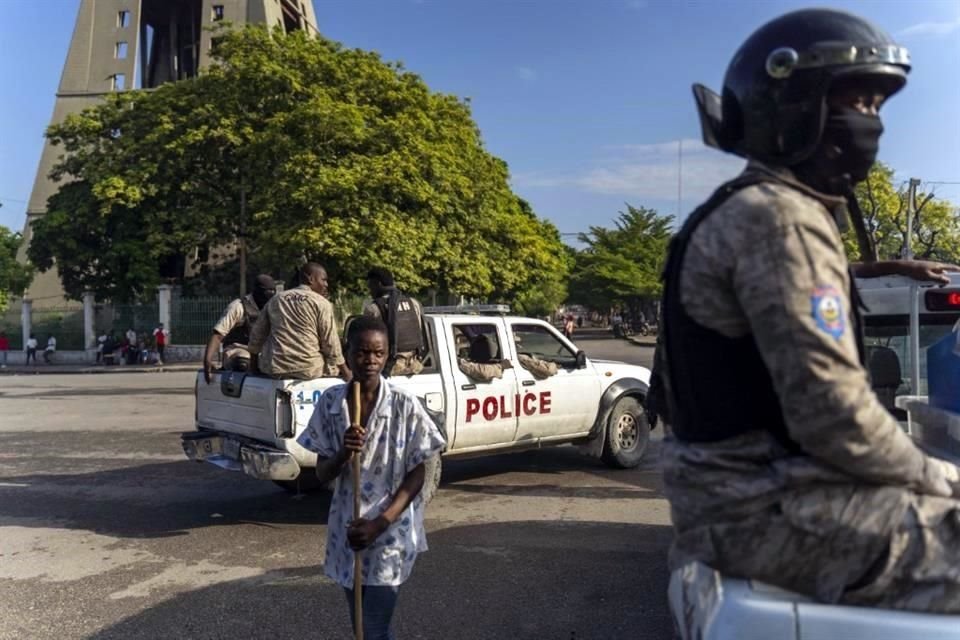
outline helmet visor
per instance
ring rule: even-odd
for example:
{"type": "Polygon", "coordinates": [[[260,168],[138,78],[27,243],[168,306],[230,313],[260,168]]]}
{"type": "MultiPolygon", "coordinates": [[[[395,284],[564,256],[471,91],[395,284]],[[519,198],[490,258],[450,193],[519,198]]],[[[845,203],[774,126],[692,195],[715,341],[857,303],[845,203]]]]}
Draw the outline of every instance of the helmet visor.
{"type": "Polygon", "coordinates": [[[886,65],[903,67],[908,71],[910,67],[910,56],[906,48],[891,44],[854,46],[848,43],[830,42],[821,42],[815,44],[805,51],[798,51],[789,47],[781,47],[771,52],[766,61],[766,70],[771,77],[781,79],[789,77],[795,70],[850,66],[867,66],[886,65]]]}

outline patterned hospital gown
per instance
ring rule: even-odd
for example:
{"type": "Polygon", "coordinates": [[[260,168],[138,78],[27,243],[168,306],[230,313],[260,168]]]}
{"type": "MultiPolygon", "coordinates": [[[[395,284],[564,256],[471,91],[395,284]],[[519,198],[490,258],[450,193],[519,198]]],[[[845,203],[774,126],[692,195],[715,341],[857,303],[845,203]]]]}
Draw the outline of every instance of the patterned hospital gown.
{"type": "MultiPolygon", "coordinates": [[[[442,435],[415,395],[391,386],[387,380],[382,379],[377,403],[366,425],[367,439],[361,459],[361,517],[374,519],[388,507],[406,475],[425,460],[441,452],[445,443],[442,435]]],[[[379,586],[398,586],[409,577],[418,553],[427,550],[421,497],[417,496],[400,517],[363,552],[363,584],[379,586]]],[[[329,513],[325,562],[325,575],[348,589],[353,587],[354,554],[348,543],[346,532],[353,513],[352,468],[348,463],[337,478],[329,513]]],[[[350,423],[346,397],[349,385],[343,384],[328,389],[321,398],[307,427],[297,441],[322,458],[334,457],[341,447],[344,434],[350,423]]]]}

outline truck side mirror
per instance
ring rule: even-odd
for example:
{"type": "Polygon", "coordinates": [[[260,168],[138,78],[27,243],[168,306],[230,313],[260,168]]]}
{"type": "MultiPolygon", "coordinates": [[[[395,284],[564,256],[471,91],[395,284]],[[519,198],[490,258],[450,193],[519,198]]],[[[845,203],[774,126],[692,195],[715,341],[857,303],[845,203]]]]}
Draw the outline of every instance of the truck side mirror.
{"type": "Polygon", "coordinates": [[[583,350],[579,350],[576,354],[576,361],[575,359],[577,369],[582,369],[586,368],[587,358],[586,354],[583,350]]]}

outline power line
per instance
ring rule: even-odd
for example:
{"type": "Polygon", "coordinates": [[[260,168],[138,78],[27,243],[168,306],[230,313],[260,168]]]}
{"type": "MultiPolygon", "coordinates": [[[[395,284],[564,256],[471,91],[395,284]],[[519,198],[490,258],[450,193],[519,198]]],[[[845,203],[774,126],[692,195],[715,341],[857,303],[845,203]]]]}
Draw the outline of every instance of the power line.
{"type": "Polygon", "coordinates": [[[8,197],[0,195],[0,200],[2,200],[20,203],[26,204],[28,202],[25,200],[18,199],[16,198],[8,197]]]}

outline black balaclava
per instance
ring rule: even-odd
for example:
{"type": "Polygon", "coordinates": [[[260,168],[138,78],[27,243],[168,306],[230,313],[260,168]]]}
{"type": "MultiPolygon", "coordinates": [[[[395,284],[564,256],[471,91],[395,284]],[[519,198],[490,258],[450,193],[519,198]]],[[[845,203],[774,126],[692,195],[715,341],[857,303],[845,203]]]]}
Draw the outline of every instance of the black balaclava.
{"type": "Polygon", "coordinates": [[[253,299],[258,308],[262,309],[269,300],[275,294],[275,282],[271,276],[263,274],[256,277],[252,293],[253,299]]]}
{"type": "Polygon", "coordinates": [[[857,236],[862,261],[876,260],[876,251],[854,193],[854,186],[867,179],[870,169],[875,162],[879,148],[879,140],[884,130],[879,116],[862,113],[852,107],[830,108],[820,143],[812,155],[793,168],[798,179],[821,193],[842,196],[847,200],[850,221],[857,236]]]}
{"type": "Polygon", "coordinates": [[[851,185],[866,180],[878,154],[880,138],[884,130],[879,116],[862,113],[854,108],[837,108],[830,110],[824,132],[824,137],[827,143],[833,144],[840,153],[834,161],[837,172],[850,177],[851,185]]]}
{"type": "Polygon", "coordinates": [[[831,195],[846,196],[851,192],[854,185],[867,179],[870,170],[876,159],[879,147],[879,139],[883,132],[883,127],[879,116],[864,114],[853,108],[830,108],[820,143],[811,155],[793,168],[796,175],[801,181],[820,192],[831,195]]]}

